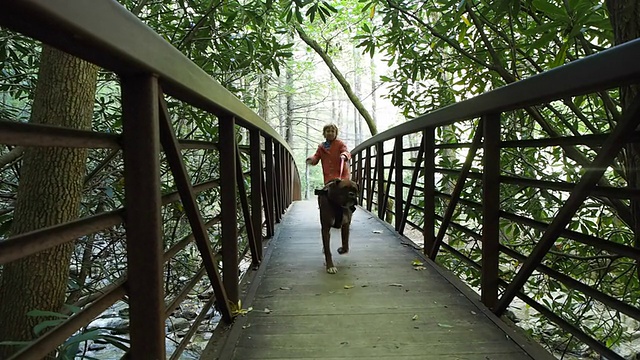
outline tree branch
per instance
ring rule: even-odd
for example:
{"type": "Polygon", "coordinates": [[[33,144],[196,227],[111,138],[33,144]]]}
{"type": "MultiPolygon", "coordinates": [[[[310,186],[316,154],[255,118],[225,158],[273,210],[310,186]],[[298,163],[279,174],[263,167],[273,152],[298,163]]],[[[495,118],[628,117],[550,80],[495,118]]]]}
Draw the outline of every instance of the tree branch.
{"type": "Polygon", "coordinates": [[[367,124],[372,135],[377,135],[377,128],[373,119],[362,103],[353,91],[350,85],[333,62],[331,58],[316,41],[310,38],[304,31],[299,24],[294,22],[293,25],[301,39],[319,55],[328,67],[331,72],[340,84],[351,101],[358,111],[363,117],[367,124]]]}
{"type": "Polygon", "coordinates": [[[0,157],[0,169],[1,169],[17,160],[21,157],[24,152],[24,148],[20,146],[18,146],[13,149],[9,152],[1,156],[0,157]]]}

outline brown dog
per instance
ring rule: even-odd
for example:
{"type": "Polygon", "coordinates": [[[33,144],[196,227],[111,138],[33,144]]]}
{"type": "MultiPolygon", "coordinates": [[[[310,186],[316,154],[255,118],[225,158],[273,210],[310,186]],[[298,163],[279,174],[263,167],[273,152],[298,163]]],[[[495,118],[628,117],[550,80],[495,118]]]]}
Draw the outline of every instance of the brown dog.
{"type": "Polygon", "coordinates": [[[330,231],[331,227],[337,228],[341,229],[342,246],[337,249],[339,254],[346,254],[349,250],[349,229],[353,212],[357,203],[358,185],[353,181],[346,179],[334,179],[327,183],[322,190],[315,190],[318,197],[323,248],[326,264],[326,271],[331,274],[337,273],[337,269],[332,262],[332,256],[330,248],[330,231]]]}

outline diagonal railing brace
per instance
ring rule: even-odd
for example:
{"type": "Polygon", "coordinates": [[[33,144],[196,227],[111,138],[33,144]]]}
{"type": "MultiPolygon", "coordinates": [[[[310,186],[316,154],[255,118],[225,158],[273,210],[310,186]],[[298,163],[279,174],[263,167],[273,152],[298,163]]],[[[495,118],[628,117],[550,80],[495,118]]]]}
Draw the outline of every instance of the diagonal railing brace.
{"type": "MultiPolygon", "coordinates": [[[[252,259],[252,266],[258,266],[260,262],[257,246],[256,235],[250,213],[247,194],[245,186],[244,177],[240,155],[240,151],[238,146],[236,143],[236,181],[239,195],[248,238],[248,242],[252,259]]],[[[257,212],[257,209],[253,210],[257,212]]]]}
{"type": "Polygon", "coordinates": [[[467,178],[472,165],[473,160],[481,143],[483,136],[483,119],[481,118],[478,123],[475,134],[470,147],[464,164],[462,168],[453,191],[451,195],[451,199],[448,205],[436,238],[429,255],[430,259],[435,260],[440,246],[453,215],[467,178]]]}
{"type": "Polygon", "coordinates": [[[580,206],[589,194],[590,190],[594,187],[601,178],[605,171],[618,154],[623,146],[633,134],[640,121],[640,96],[637,96],[620,121],[603,144],[601,150],[574,189],[565,203],[562,207],[512,281],[505,291],[493,311],[499,316],[503,313],[550,249],[563,231],[580,206]]]}
{"type": "Polygon", "coordinates": [[[186,214],[192,229],[194,237],[197,247],[201,254],[204,266],[212,285],[217,302],[217,307],[226,323],[230,323],[233,318],[229,305],[227,294],[222,284],[221,278],[215,263],[214,258],[209,243],[208,235],[199,209],[195,199],[192,185],[187,175],[187,171],[181,154],[179,145],[171,124],[170,118],[166,104],[161,94],[159,99],[160,109],[160,139],[173,175],[186,214]]]}

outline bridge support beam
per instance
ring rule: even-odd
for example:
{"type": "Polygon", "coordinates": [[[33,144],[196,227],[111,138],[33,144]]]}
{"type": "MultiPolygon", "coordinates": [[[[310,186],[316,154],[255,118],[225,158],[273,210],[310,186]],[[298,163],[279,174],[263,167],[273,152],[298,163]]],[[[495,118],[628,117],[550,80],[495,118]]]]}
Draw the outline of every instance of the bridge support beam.
{"type": "Polygon", "coordinates": [[[483,199],[482,256],[481,301],[490,309],[496,305],[498,296],[499,262],[499,221],[500,199],[500,114],[494,114],[484,117],[483,124],[484,140],[483,183],[483,199]]]}
{"type": "Polygon", "coordinates": [[[232,117],[220,117],[219,123],[220,174],[224,174],[226,180],[221,182],[220,187],[221,207],[222,245],[223,267],[223,283],[229,300],[233,308],[237,307],[239,300],[239,261],[237,227],[236,170],[236,152],[235,129],[235,119],[232,117]]]}
{"type": "Polygon", "coordinates": [[[162,359],[166,358],[165,341],[163,274],[163,238],[161,212],[160,153],[158,95],[158,79],[150,75],[122,77],[123,124],[123,155],[124,159],[128,277],[126,286],[129,298],[131,347],[129,353],[130,359],[162,359]]]}
{"type": "Polygon", "coordinates": [[[435,243],[435,168],[435,129],[434,127],[423,130],[424,162],[424,223],[423,227],[424,247],[423,251],[426,256],[430,256],[430,252],[435,243]]]}
{"type": "MultiPolygon", "coordinates": [[[[259,260],[262,261],[262,245],[263,241],[262,232],[262,193],[263,169],[261,147],[261,136],[259,130],[252,129],[250,132],[250,142],[251,184],[251,217],[257,245],[257,255],[259,260]]],[[[268,208],[265,205],[265,214],[268,208]]]]}
{"type": "Polygon", "coordinates": [[[397,232],[401,232],[402,224],[404,220],[403,217],[403,156],[403,136],[399,136],[395,138],[394,153],[395,162],[394,187],[395,206],[394,208],[395,218],[394,227],[397,232]]]}

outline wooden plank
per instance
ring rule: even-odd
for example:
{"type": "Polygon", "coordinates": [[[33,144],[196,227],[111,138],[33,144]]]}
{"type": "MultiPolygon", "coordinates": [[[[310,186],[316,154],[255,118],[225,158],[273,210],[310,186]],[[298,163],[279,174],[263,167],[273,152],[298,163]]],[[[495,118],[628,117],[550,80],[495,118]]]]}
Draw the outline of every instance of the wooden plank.
{"type": "Polygon", "coordinates": [[[320,348],[313,347],[299,348],[275,348],[263,343],[261,349],[249,348],[241,346],[237,348],[234,354],[234,359],[271,359],[275,358],[298,359],[304,359],[315,358],[322,359],[329,357],[346,356],[350,358],[358,358],[362,359],[379,358],[394,359],[400,356],[412,356],[416,359],[441,359],[445,354],[454,359],[493,359],[495,355],[502,355],[511,360],[530,359],[528,356],[504,349],[495,343],[477,344],[469,344],[459,338],[457,342],[442,344],[420,344],[388,343],[384,342],[362,346],[351,346],[347,344],[339,346],[327,346],[320,348]]]}
{"type": "MultiPolygon", "coordinates": [[[[521,359],[508,352],[507,354],[491,354],[490,357],[485,354],[480,354],[466,355],[463,357],[456,355],[436,354],[432,359],[443,360],[487,360],[487,358],[490,360],[516,360],[521,359]]],[[[305,360],[340,360],[363,359],[373,358],[370,356],[350,356],[348,357],[317,357],[305,358],[305,360]]],[[[405,359],[416,360],[416,355],[410,355],[406,356],[402,355],[396,355],[392,356],[373,356],[377,360],[399,360],[405,359]]],[[[430,357],[423,355],[418,359],[430,359],[430,357]]],[[[287,358],[268,358],[271,360],[283,360],[287,358]]]]}
{"type": "MultiPolygon", "coordinates": [[[[455,330],[449,329],[414,329],[413,331],[395,332],[384,331],[380,332],[366,331],[352,331],[350,327],[344,328],[333,327],[334,332],[315,334],[261,334],[257,336],[250,332],[246,332],[241,339],[242,347],[261,349],[265,348],[280,349],[310,349],[329,354],[337,350],[333,356],[339,355],[340,347],[351,347],[365,349],[375,349],[375,345],[393,347],[397,345],[402,347],[416,345],[421,345],[422,351],[438,345],[443,347],[444,353],[465,353],[472,352],[481,347],[493,348],[492,352],[513,352],[508,349],[501,349],[510,341],[494,332],[475,331],[471,328],[467,328],[455,330]],[[455,347],[455,349],[447,349],[447,347],[455,347]]],[[[399,354],[403,352],[402,348],[398,350],[399,354]]]]}
{"type": "MultiPolygon", "coordinates": [[[[252,308],[248,314],[237,318],[223,352],[219,359],[409,359],[532,359],[529,355],[488,316],[489,312],[479,301],[479,294],[471,293],[471,299],[450,282],[431,261],[422,257],[418,251],[402,242],[389,225],[383,225],[369,212],[356,210],[352,224],[350,254],[339,255],[334,251],[339,273],[333,275],[327,274],[323,262],[316,201],[293,203],[280,225],[259,272],[248,287],[250,296],[243,300],[243,308],[252,308]],[[418,259],[423,262],[424,269],[417,271],[411,262],[418,259]]],[[[336,248],[340,237],[339,231],[331,231],[336,248]]],[[[216,359],[210,352],[206,351],[201,359],[216,359]]]]}
{"type": "MultiPolygon", "coordinates": [[[[382,332],[391,329],[395,331],[412,331],[416,329],[429,330],[441,330],[436,327],[451,329],[467,329],[473,326],[487,324],[487,319],[481,314],[476,312],[454,319],[450,318],[452,313],[461,314],[458,308],[438,312],[437,313],[442,319],[431,317],[418,317],[413,321],[413,317],[399,316],[395,313],[382,313],[374,317],[367,314],[344,314],[337,316],[325,314],[315,315],[306,315],[302,321],[298,321],[291,316],[263,316],[258,319],[260,321],[247,322],[247,333],[269,329],[278,329],[284,334],[288,333],[303,334],[313,333],[318,334],[335,332],[336,328],[350,327],[354,324],[358,324],[358,328],[366,329],[366,331],[382,332]],[[324,326],[330,321],[333,326],[324,326]],[[448,321],[440,321],[444,318],[448,321]]],[[[253,311],[260,312],[260,308],[253,311]]]]}

